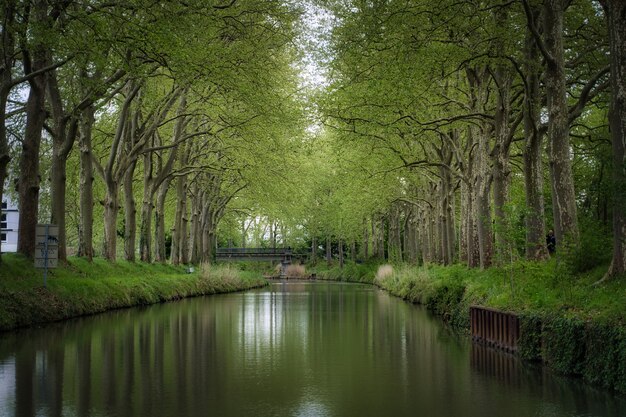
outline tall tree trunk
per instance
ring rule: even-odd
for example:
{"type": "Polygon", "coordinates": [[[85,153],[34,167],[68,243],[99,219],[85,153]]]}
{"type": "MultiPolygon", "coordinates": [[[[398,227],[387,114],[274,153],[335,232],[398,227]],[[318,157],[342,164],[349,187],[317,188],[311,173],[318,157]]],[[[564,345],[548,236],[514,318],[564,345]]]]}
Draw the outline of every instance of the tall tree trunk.
{"type": "Polygon", "coordinates": [[[94,181],[92,146],[91,142],[92,136],[92,129],[94,122],[94,116],[95,110],[93,106],[89,106],[83,113],[81,118],[79,143],[80,155],[80,217],[79,240],[78,256],[85,257],[91,262],[94,254],[93,247],[93,179],[94,181]]]}
{"type": "MultiPolygon", "coordinates": [[[[491,197],[491,178],[489,166],[489,158],[490,148],[487,127],[483,125],[479,128],[469,126],[468,133],[470,143],[476,143],[476,147],[473,152],[474,156],[472,163],[472,176],[473,188],[472,196],[473,222],[475,222],[477,233],[480,264],[481,269],[489,267],[492,262],[493,253],[491,211],[490,201],[491,197]]],[[[472,99],[472,108],[479,112],[484,103],[485,99],[486,70],[482,68],[478,69],[467,68],[467,73],[472,99]]]]}
{"type": "Polygon", "coordinates": [[[363,256],[365,262],[369,259],[369,242],[368,223],[367,219],[364,220],[363,233],[363,256]]]}
{"type": "Polygon", "coordinates": [[[497,85],[497,99],[495,115],[495,145],[492,153],[493,157],[493,195],[495,220],[496,254],[497,261],[502,263],[511,250],[512,246],[510,235],[510,223],[504,207],[509,200],[510,176],[511,171],[509,159],[510,147],[512,137],[510,130],[509,120],[511,116],[510,95],[512,76],[510,69],[504,64],[499,64],[494,75],[497,85]]]}
{"type": "Polygon", "coordinates": [[[480,268],[483,269],[491,266],[493,254],[492,229],[490,199],[491,180],[488,172],[487,159],[487,136],[480,132],[478,151],[479,155],[476,168],[479,173],[476,175],[477,191],[474,205],[475,213],[474,217],[477,225],[479,254],[480,258],[480,268]]]}
{"type": "MultiPolygon", "coordinates": [[[[543,134],[538,125],[540,114],[540,58],[535,38],[527,31],[525,42],[525,55],[524,72],[526,76],[523,116],[525,142],[524,155],[524,182],[527,211],[525,218],[526,234],[526,258],[530,260],[543,260],[549,256],[545,241],[545,214],[543,190],[543,175],[542,150],[543,134]]],[[[533,15],[533,20],[537,21],[539,14],[536,10],[530,11],[533,15]]]]}
{"type": "Polygon", "coordinates": [[[350,260],[354,263],[355,263],[357,259],[356,252],[356,242],[354,238],[350,240],[350,260]]]}
{"type": "MultiPolygon", "coordinates": [[[[18,231],[18,252],[30,258],[34,257],[36,242],[36,226],[38,222],[38,201],[40,185],[39,162],[39,151],[46,114],[45,105],[45,91],[46,75],[40,75],[33,78],[30,83],[30,89],[26,107],[26,113],[27,117],[21,156],[20,157],[20,167],[18,191],[19,197],[19,209],[20,213],[18,231]]],[[[35,71],[44,67],[46,62],[43,52],[36,52],[32,70],[35,71]]]]}
{"type": "Polygon", "coordinates": [[[343,239],[339,239],[338,242],[338,251],[339,263],[340,269],[343,269],[344,265],[344,248],[343,239]]]}
{"type": "MultiPolygon", "coordinates": [[[[8,141],[6,125],[6,114],[8,99],[10,93],[13,85],[12,73],[17,54],[15,54],[15,31],[12,29],[15,23],[16,11],[16,0],[6,0],[1,7],[3,8],[2,12],[3,22],[0,28],[0,58],[3,62],[0,66],[0,202],[3,201],[5,182],[8,175],[8,166],[11,159],[8,141]]],[[[2,251],[0,245],[0,262],[2,251]]]]}
{"type": "Polygon", "coordinates": [[[181,219],[181,223],[180,232],[181,230],[180,240],[179,257],[180,263],[185,264],[189,263],[189,253],[188,249],[189,243],[188,216],[189,210],[189,206],[186,199],[183,206],[183,214],[181,219]]]}
{"type": "Polygon", "coordinates": [[[551,177],[552,199],[555,233],[558,245],[562,248],[577,244],[579,235],[576,208],[575,194],[570,155],[569,124],[569,115],[567,97],[563,35],[563,26],[564,4],[563,0],[544,0],[544,17],[543,21],[546,53],[546,65],[545,80],[548,116],[548,149],[551,177]]]}
{"type": "Polygon", "coordinates": [[[606,278],[626,274],[626,268],[626,4],[621,0],[601,0],[607,20],[611,58],[611,101],[609,119],[612,142],[613,158],[612,192],[613,196],[613,254],[611,263],[606,278]]]}
{"type": "Polygon", "coordinates": [[[118,201],[118,186],[116,182],[105,183],[106,187],[105,197],[103,202],[104,208],[104,228],[103,251],[104,258],[112,262],[116,260],[117,227],[118,201]]]}
{"type": "Polygon", "coordinates": [[[152,248],[151,241],[152,237],[151,232],[151,228],[153,204],[153,194],[152,190],[153,186],[153,180],[152,176],[153,172],[152,156],[151,153],[146,153],[143,158],[143,173],[144,177],[143,182],[143,192],[141,213],[140,234],[140,259],[144,262],[150,262],[152,258],[152,248]]]}
{"type": "Polygon", "coordinates": [[[136,258],[136,205],[133,192],[133,181],[136,162],[132,162],[126,172],[123,179],[124,199],[124,213],[125,217],[124,236],[124,245],[125,259],[128,261],[134,262],[136,258]]]}
{"type": "Polygon", "coordinates": [[[311,263],[314,267],[316,265],[317,261],[317,244],[318,246],[317,238],[314,234],[312,237],[311,250],[311,263]]]}
{"type": "Polygon", "coordinates": [[[389,261],[394,262],[402,262],[402,251],[400,237],[400,210],[397,204],[393,204],[390,209],[389,222],[388,245],[388,253],[389,261]]]}
{"type": "Polygon", "coordinates": [[[155,261],[160,262],[165,262],[167,259],[166,253],[165,230],[165,202],[171,178],[167,178],[160,186],[157,195],[155,213],[155,261]]]}
{"type": "Polygon", "coordinates": [[[199,255],[200,214],[202,198],[198,185],[194,185],[193,195],[191,207],[191,218],[188,255],[190,263],[194,264],[198,264],[200,260],[199,255]]]}
{"type": "Polygon", "coordinates": [[[172,243],[171,256],[172,264],[177,265],[182,262],[184,244],[183,243],[184,237],[186,234],[186,227],[183,229],[183,219],[186,213],[186,202],[187,198],[186,191],[186,180],[185,176],[178,176],[176,183],[176,191],[177,201],[174,224],[174,228],[172,232],[172,243]]]}
{"type": "Polygon", "coordinates": [[[326,257],[327,265],[331,267],[332,261],[331,240],[330,236],[329,235],[328,237],[327,235],[325,248],[326,252],[326,257]]]}

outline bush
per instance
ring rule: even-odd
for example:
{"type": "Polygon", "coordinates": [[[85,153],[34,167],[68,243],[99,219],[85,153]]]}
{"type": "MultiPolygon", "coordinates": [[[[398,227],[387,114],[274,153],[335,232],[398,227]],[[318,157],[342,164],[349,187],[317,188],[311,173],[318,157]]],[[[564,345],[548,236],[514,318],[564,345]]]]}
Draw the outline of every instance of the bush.
{"type": "Polygon", "coordinates": [[[562,258],[571,270],[570,272],[576,274],[592,270],[595,267],[609,263],[612,255],[612,234],[601,224],[594,220],[583,217],[580,218],[580,238],[578,244],[574,246],[570,253],[559,254],[557,246],[557,256],[562,256],[562,258]]]}
{"type": "Polygon", "coordinates": [[[375,278],[375,282],[380,285],[393,276],[394,272],[394,270],[392,266],[388,264],[380,265],[376,273],[375,278]]]}
{"type": "Polygon", "coordinates": [[[306,269],[304,265],[295,264],[291,264],[286,267],[285,272],[286,278],[298,279],[302,279],[307,278],[306,271],[306,269]]]}

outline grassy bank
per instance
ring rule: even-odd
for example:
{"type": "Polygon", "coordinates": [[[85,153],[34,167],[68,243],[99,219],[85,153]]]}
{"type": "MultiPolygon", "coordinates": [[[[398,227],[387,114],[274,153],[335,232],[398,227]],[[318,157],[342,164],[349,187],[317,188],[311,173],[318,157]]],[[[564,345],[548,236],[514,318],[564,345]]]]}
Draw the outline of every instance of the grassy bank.
{"type": "Polygon", "coordinates": [[[160,264],[133,263],[122,261],[113,264],[101,259],[96,259],[91,263],[79,258],[71,258],[67,266],[49,271],[47,288],[43,287],[42,271],[34,268],[31,261],[18,255],[5,254],[0,267],[0,331],[102,312],[108,310],[163,302],[192,296],[237,291],[265,285],[266,281],[258,273],[242,271],[229,266],[208,267],[204,266],[189,274],[184,267],[160,264]]]}
{"type": "Polygon", "coordinates": [[[500,268],[493,268],[483,271],[467,268],[462,265],[418,267],[404,265],[375,268],[371,265],[351,265],[342,271],[335,267],[317,271],[320,278],[372,282],[393,294],[411,302],[425,305],[455,327],[463,331],[469,331],[469,309],[471,305],[485,306],[515,313],[521,318],[521,338],[519,342],[519,354],[524,359],[543,362],[558,373],[583,377],[588,382],[626,393],[626,278],[618,279],[599,286],[592,285],[601,278],[607,268],[598,268],[579,274],[569,273],[553,260],[539,263],[522,261],[500,268]],[[354,267],[360,274],[352,276],[354,267]]]}

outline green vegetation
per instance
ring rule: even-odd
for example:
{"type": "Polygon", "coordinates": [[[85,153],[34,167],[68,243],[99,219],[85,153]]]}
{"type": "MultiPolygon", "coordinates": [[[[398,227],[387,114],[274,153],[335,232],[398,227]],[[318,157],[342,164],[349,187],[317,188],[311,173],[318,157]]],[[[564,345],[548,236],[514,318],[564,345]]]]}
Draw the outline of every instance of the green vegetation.
{"type": "Polygon", "coordinates": [[[3,260],[3,267],[0,271],[0,330],[4,330],[97,313],[113,309],[163,302],[193,296],[238,291],[266,285],[266,281],[254,272],[241,271],[231,266],[201,266],[199,271],[187,273],[184,267],[171,265],[122,262],[112,263],[96,258],[92,264],[81,258],[70,258],[68,266],[49,271],[47,288],[43,287],[42,271],[35,269],[27,258],[17,255],[6,255],[3,260]]]}

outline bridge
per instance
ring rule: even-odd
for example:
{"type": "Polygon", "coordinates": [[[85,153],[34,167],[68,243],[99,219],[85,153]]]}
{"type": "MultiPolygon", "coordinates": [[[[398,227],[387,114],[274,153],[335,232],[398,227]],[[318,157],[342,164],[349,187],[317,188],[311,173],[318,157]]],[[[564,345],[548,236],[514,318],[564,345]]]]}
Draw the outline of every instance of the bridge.
{"type": "Polygon", "coordinates": [[[291,248],[217,248],[216,253],[216,261],[230,262],[243,261],[279,261],[283,264],[291,264],[293,252],[291,248]]]}

